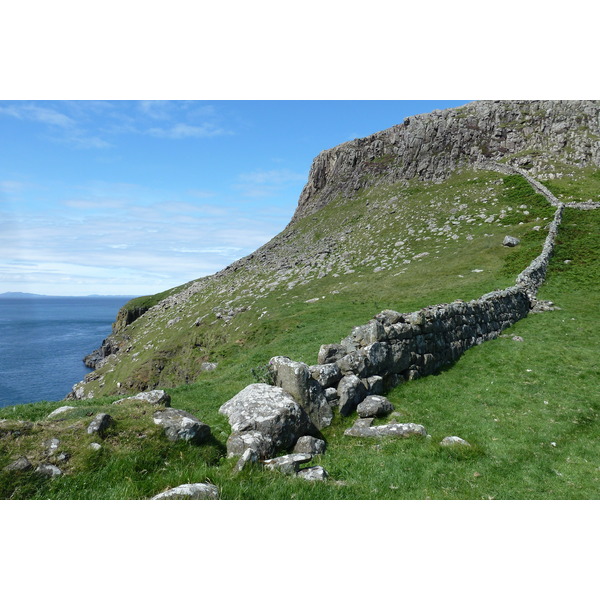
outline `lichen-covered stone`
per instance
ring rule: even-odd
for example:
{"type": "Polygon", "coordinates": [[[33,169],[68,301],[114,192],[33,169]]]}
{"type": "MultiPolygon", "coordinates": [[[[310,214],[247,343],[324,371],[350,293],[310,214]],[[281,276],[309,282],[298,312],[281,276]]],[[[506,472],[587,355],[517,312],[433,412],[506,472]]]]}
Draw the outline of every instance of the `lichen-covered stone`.
{"type": "Polygon", "coordinates": [[[351,414],[359,403],[366,397],[367,391],[363,383],[360,378],[353,374],[350,374],[343,377],[338,386],[339,407],[340,413],[344,416],[351,414]]]}
{"type": "Polygon", "coordinates": [[[369,426],[355,425],[344,432],[344,435],[356,437],[382,437],[387,436],[405,438],[417,436],[423,437],[427,436],[427,432],[423,426],[419,424],[409,423],[388,423],[388,424],[377,426],[369,426]]]}
{"type": "Polygon", "coordinates": [[[301,469],[299,469],[295,476],[309,481],[322,481],[326,480],[329,476],[328,472],[321,466],[314,466],[301,469]]]}
{"type": "Polygon", "coordinates": [[[182,410],[170,408],[164,410],[156,411],[153,416],[154,424],[162,426],[169,441],[177,441],[182,440],[198,444],[205,440],[210,434],[210,427],[188,412],[182,410]]]}
{"type": "Polygon", "coordinates": [[[150,499],[155,500],[214,500],[219,499],[219,493],[218,489],[215,485],[206,483],[194,483],[192,484],[184,484],[161,493],[150,499]]]}
{"type": "Polygon", "coordinates": [[[91,435],[96,434],[102,436],[106,431],[114,422],[113,418],[109,414],[103,413],[98,413],[89,425],[87,429],[87,433],[91,435]]]}
{"type": "Polygon", "coordinates": [[[297,454],[309,454],[313,455],[318,454],[323,454],[325,451],[326,443],[324,440],[310,436],[301,436],[294,447],[293,452],[297,454]]]}
{"type": "Polygon", "coordinates": [[[299,437],[310,433],[314,427],[302,406],[287,392],[280,387],[257,383],[249,385],[220,407],[219,412],[228,417],[232,432],[227,444],[229,456],[242,455],[246,448],[250,447],[256,450],[262,459],[270,458],[279,450],[292,448],[299,437]]]}
{"type": "Polygon", "coordinates": [[[296,453],[265,460],[263,464],[266,469],[279,471],[285,474],[293,474],[297,473],[299,469],[299,465],[308,462],[312,459],[312,454],[296,453]]]}
{"type": "Polygon", "coordinates": [[[168,393],[163,390],[155,389],[156,390],[145,391],[129,397],[117,400],[112,404],[122,404],[131,401],[141,401],[146,402],[152,405],[161,405],[169,408],[171,404],[171,399],[168,393]]]}
{"type": "Polygon", "coordinates": [[[390,403],[386,397],[378,395],[368,395],[357,407],[357,413],[361,418],[378,417],[384,416],[390,413],[394,410],[394,406],[390,403]]]}
{"type": "Polygon", "coordinates": [[[440,442],[440,446],[466,446],[470,447],[472,445],[465,440],[457,436],[447,436],[440,442]]]}

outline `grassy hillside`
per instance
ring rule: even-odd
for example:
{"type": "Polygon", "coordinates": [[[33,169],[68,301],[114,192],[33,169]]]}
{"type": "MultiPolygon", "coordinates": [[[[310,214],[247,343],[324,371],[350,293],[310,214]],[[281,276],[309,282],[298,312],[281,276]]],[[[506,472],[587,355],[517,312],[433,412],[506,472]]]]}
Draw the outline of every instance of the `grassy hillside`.
{"type": "MultiPolygon", "coordinates": [[[[106,365],[89,389],[110,396],[78,401],[76,410],[50,425],[42,419],[60,404],[42,403],[0,410],[4,430],[18,418],[33,423],[17,437],[0,435],[0,498],[147,498],[173,485],[208,480],[219,486],[223,499],[473,498],[518,499],[598,498],[600,379],[597,310],[600,298],[600,211],[566,210],[549,276],[538,297],[553,300],[562,310],[529,316],[506,332],[506,336],[469,350],[456,365],[439,375],[403,384],[387,395],[404,421],[424,424],[431,440],[367,440],[342,436],[355,417],[339,417],[323,433],[328,443],[326,454],[310,463],[323,465],[330,475],[329,481],[312,483],[253,468],[233,475],[234,459],[224,458],[229,426],[217,409],[256,377],[271,356],[282,354],[314,365],[320,344],[336,342],[384,308],[406,311],[459,298],[467,300],[509,284],[539,251],[553,210],[518,177],[467,171],[442,184],[416,184],[373,187],[351,199],[339,199],[280,234],[271,253],[262,260],[260,252],[242,269],[209,281],[189,302],[148,319],[146,314],[128,328],[131,344],[127,360],[106,365]],[[152,422],[152,409],[145,405],[111,405],[118,381],[125,388],[168,386],[175,407],[190,411],[212,427],[213,439],[206,445],[171,444],[152,422]],[[50,480],[30,472],[17,475],[1,470],[19,455],[42,457],[44,440],[57,436],[71,457],[64,467],[65,476],[50,480]],[[91,451],[84,429],[93,414],[103,411],[113,415],[117,424],[102,443],[102,451],[91,451]],[[470,441],[472,448],[441,448],[438,443],[446,435],[458,435],[470,441]],[[500,245],[506,233],[520,237],[524,243],[513,249],[500,245]],[[220,364],[215,371],[201,373],[201,363],[210,359],[220,364]]],[[[581,171],[575,185],[570,177],[547,183],[555,194],[585,199],[600,195],[598,171],[581,171]]]]}

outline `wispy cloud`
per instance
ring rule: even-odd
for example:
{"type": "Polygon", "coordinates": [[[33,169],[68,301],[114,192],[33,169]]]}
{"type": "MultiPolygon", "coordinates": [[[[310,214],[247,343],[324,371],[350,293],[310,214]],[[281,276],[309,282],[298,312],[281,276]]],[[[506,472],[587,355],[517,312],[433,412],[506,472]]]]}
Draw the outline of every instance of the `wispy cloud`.
{"type": "Polygon", "coordinates": [[[245,196],[254,197],[270,196],[281,192],[293,185],[294,186],[306,181],[306,175],[292,171],[288,169],[273,169],[271,170],[257,170],[252,172],[240,174],[238,178],[239,183],[235,185],[235,189],[240,190],[245,196]]]}
{"type": "Polygon", "coordinates": [[[232,133],[211,123],[206,122],[200,125],[190,125],[183,123],[178,123],[166,128],[151,128],[146,130],[147,134],[154,137],[176,139],[191,138],[203,138],[229,134],[232,133]]]}

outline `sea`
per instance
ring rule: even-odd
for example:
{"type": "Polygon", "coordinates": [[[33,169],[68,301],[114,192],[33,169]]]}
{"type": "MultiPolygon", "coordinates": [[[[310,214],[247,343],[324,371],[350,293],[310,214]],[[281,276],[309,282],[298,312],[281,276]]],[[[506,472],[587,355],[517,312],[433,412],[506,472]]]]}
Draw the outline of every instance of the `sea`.
{"type": "Polygon", "coordinates": [[[83,379],[91,370],[84,365],[83,357],[100,346],[102,342],[110,333],[118,311],[131,297],[100,296],[72,297],[26,296],[17,298],[0,296],[0,408],[18,404],[62,400],[71,390],[73,385],[83,379]]]}

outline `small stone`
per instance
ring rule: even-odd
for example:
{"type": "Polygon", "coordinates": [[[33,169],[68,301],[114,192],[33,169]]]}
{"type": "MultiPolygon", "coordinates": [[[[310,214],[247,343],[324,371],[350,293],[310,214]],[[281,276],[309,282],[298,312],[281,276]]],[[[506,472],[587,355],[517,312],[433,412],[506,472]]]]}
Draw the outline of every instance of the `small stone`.
{"type": "Polygon", "coordinates": [[[195,416],[185,411],[171,408],[167,408],[164,410],[155,412],[153,416],[154,423],[163,427],[166,435],[169,440],[174,442],[180,440],[198,443],[204,441],[210,434],[210,427],[196,418],[195,416]]]}
{"type": "Polygon", "coordinates": [[[522,342],[525,340],[520,336],[514,335],[516,336],[512,336],[512,341],[518,342],[522,342]]]}
{"type": "Polygon", "coordinates": [[[218,365],[218,363],[212,362],[203,362],[201,366],[201,370],[205,372],[207,372],[212,371],[216,369],[218,365]]]}
{"type": "Polygon", "coordinates": [[[188,499],[193,500],[215,500],[219,498],[218,488],[212,484],[202,483],[194,483],[192,484],[184,484],[161,493],[151,498],[153,500],[184,500],[188,499]]]}
{"type": "Polygon", "coordinates": [[[322,481],[328,478],[330,476],[325,469],[321,466],[314,466],[298,470],[296,477],[311,481],[322,481]]]}
{"type": "Polygon", "coordinates": [[[32,465],[28,459],[24,456],[21,456],[13,462],[6,466],[4,470],[9,471],[27,471],[31,469],[32,465]]]}
{"type": "Polygon", "coordinates": [[[447,436],[440,442],[440,446],[449,446],[462,445],[470,447],[471,445],[465,440],[457,436],[447,436]]]}
{"type": "Polygon", "coordinates": [[[505,246],[510,247],[514,247],[520,244],[520,240],[521,239],[506,235],[504,239],[502,244],[505,246]]]}
{"type": "Polygon", "coordinates": [[[166,407],[169,407],[171,403],[171,397],[163,390],[158,389],[137,393],[139,394],[117,400],[112,404],[121,404],[130,401],[143,401],[153,405],[162,405],[166,407]]]}
{"type": "Polygon", "coordinates": [[[36,472],[41,474],[45,476],[54,477],[62,475],[62,471],[54,465],[48,464],[41,464],[36,468],[36,472]]]}
{"type": "Polygon", "coordinates": [[[256,450],[252,448],[248,447],[243,453],[239,460],[237,462],[234,468],[234,472],[240,472],[245,468],[247,464],[252,463],[258,463],[259,456],[256,450]]]}
{"type": "Polygon", "coordinates": [[[357,406],[357,412],[360,418],[364,418],[385,416],[393,411],[394,409],[393,405],[388,401],[386,397],[377,395],[369,395],[357,406]]]}
{"type": "Polygon", "coordinates": [[[276,470],[286,474],[293,474],[298,473],[299,465],[310,461],[312,458],[312,454],[296,453],[274,458],[263,461],[263,465],[270,470],[276,470]]]}
{"type": "Polygon", "coordinates": [[[45,441],[43,444],[46,450],[45,453],[48,456],[52,456],[55,452],[60,444],[60,440],[56,438],[52,438],[52,439],[45,441]]]}
{"type": "Polygon", "coordinates": [[[97,451],[101,449],[102,447],[99,443],[93,442],[89,444],[89,446],[92,450],[97,451]]]}
{"type": "Polygon", "coordinates": [[[90,424],[87,429],[87,433],[91,435],[96,433],[102,436],[110,425],[114,422],[111,416],[105,413],[99,413],[93,420],[90,424]]]}
{"type": "Polygon", "coordinates": [[[310,454],[314,455],[317,454],[323,454],[325,451],[326,444],[324,440],[311,436],[301,436],[298,440],[295,446],[294,445],[293,453],[297,453],[310,454]]]}

